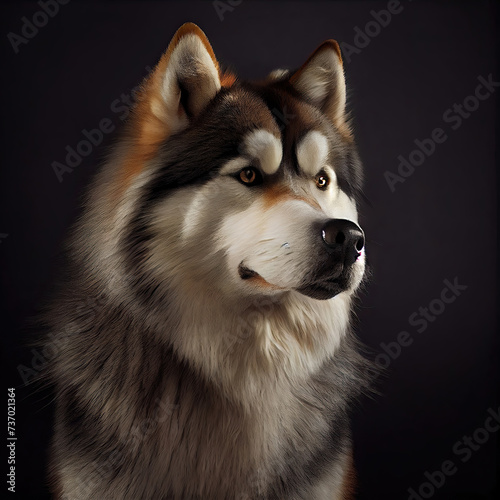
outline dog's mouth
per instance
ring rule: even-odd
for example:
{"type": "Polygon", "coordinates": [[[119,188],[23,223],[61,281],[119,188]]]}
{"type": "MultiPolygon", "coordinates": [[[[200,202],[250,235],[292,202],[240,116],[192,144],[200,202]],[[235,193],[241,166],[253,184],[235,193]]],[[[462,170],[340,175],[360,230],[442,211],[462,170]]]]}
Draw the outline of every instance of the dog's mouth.
{"type": "MultiPolygon", "coordinates": [[[[327,277],[307,281],[296,288],[294,290],[306,296],[319,300],[325,300],[330,299],[349,288],[350,278],[351,273],[350,268],[346,269],[342,266],[333,273],[327,277]]],[[[238,268],[239,277],[243,280],[248,280],[261,287],[271,290],[287,290],[277,285],[270,283],[258,273],[246,266],[241,262],[238,268]]]]}
{"type": "Polygon", "coordinates": [[[238,267],[238,271],[239,275],[242,280],[250,280],[254,283],[260,286],[268,289],[277,290],[285,290],[285,289],[277,285],[272,284],[263,278],[260,274],[244,265],[242,261],[238,267]]]}
{"type": "Polygon", "coordinates": [[[239,275],[241,279],[246,280],[251,279],[256,277],[260,277],[260,275],[256,272],[247,267],[242,262],[239,264],[238,271],[239,275]]]}
{"type": "Polygon", "coordinates": [[[337,262],[332,266],[322,270],[322,272],[308,276],[300,286],[295,290],[309,297],[320,300],[327,300],[343,292],[348,290],[351,284],[353,276],[353,263],[345,262],[337,262]]]}

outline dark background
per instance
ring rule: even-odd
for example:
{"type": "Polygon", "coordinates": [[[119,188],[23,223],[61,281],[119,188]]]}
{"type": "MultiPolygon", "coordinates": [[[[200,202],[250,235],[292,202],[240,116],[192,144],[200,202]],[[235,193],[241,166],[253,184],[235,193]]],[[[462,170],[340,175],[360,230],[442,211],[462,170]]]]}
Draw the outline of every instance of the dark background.
{"type": "MultiPolygon", "coordinates": [[[[377,381],[381,396],[363,402],[354,419],[355,457],[359,473],[359,499],[408,499],[408,488],[417,488],[449,458],[457,465],[457,472],[433,493],[433,499],[500,499],[496,478],[498,469],[497,433],[492,433],[465,464],[453,451],[455,443],[484,425],[489,409],[497,410],[498,364],[496,330],[497,237],[495,123],[498,102],[494,93],[454,131],[443,119],[443,112],[473,93],[481,76],[500,80],[497,63],[498,33],[498,5],[481,1],[443,3],[402,0],[403,9],[363,48],[344,62],[356,134],[366,171],[366,203],[361,209],[373,276],[360,304],[357,333],[376,356],[404,330],[414,339],[390,365],[386,376],[377,381]],[[396,172],[399,154],[407,157],[416,147],[413,140],[428,138],[435,127],[442,127],[449,136],[392,194],[383,172],[396,172]],[[445,278],[469,287],[419,334],[408,317],[440,296],[445,278]]],[[[110,105],[138,84],[166,48],[175,30],[189,19],[205,30],[220,61],[233,67],[242,78],[260,77],[276,67],[298,67],[318,44],[329,37],[354,46],[355,28],[363,30],[375,11],[387,8],[387,2],[242,1],[220,19],[212,2],[69,2],[15,54],[7,37],[8,32],[21,33],[23,15],[30,19],[41,8],[34,2],[3,3],[0,23],[2,57],[1,76],[2,167],[0,185],[0,245],[3,366],[7,367],[4,388],[17,386],[17,498],[45,498],[44,472],[53,405],[49,393],[24,387],[17,366],[32,367],[33,355],[24,344],[26,323],[50,287],[65,232],[77,213],[82,193],[116,132],[106,135],[105,141],[59,182],[51,166],[52,161],[64,162],[66,145],[74,147],[83,139],[82,129],[94,129],[104,117],[118,127],[121,121],[110,105]]]]}

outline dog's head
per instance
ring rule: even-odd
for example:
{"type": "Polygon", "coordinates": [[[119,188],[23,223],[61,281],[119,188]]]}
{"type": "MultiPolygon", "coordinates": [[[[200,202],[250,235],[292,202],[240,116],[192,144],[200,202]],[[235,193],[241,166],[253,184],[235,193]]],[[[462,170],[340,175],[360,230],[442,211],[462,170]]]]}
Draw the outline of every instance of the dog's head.
{"type": "Polygon", "coordinates": [[[333,40],[325,41],[299,69],[293,72],[278,70],[261,82],[240,82],[231,74],[223,73],[203,32],[192,23],[179,29],[161,60],[144,84],[124,142],[125,167],[120,166],[117,197],[127,206],[134,204],[134,214],[127,229],[126,248],[132,257],[129,269],[140,268],[143,275],[156,282],[165,281],[176,286],[210,290],[228,297],[266,295],[294,291],[316,299],[329,299],[340,293],[352,293],[362,281],[365,265],[364,234],[357,221],[356,199],[361,187],[361,167],[345,113],[346,90],[339,45],[333,40]]]}

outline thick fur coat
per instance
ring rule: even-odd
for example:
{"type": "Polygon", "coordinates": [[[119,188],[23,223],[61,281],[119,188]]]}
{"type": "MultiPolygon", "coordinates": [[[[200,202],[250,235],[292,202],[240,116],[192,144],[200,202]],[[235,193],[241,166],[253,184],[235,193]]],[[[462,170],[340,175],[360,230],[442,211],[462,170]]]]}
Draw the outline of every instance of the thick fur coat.
{"type": "Polygon", "coordinates": [[[350,328],[351,304],[365,273],[364,235],[357,224],[356,200],[361,190],[361,167],[345,112],[345,85],[339,47],[334,41],[324,42],[296,72],[278,70],[261,82],[240,82],[234,75],[222,72],[207,38],[197,26],[187,23],[178,30],[163,57],[143,84],[125,130],[90,188],[83,214],[73,230],[68,249],[68,268],[45,318],[60,347],[47,376],[55,386],[57,406],[49,472],[55,498],[72,500],[95,499],[249,500],[352,499],[353,475],[349,411],[368,383],[369,366],[358,353],[350,328]]]}

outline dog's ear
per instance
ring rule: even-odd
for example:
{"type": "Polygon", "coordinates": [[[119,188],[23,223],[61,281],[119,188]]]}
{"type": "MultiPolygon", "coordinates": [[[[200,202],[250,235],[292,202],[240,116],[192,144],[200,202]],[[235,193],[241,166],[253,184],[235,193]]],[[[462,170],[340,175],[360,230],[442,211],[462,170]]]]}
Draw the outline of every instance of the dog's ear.
{"type": "Polygon", "coordinates": [[[177,132],[188,126],[191,120],[197,117],[221,88],[221,82],[219,65],[209,41],[201,29],[193,23],[186,23],[179,28],[159,62],[146,82],[140,97],[149,107],[149,111],[165,125],[171,133],[177,132]]]}
{"type": "Polygon", "coordinates": [[[327,40],[320,45],[297,71],[290,76],[289,81],[299,93],[303,95],[307,100],[320,109],[333,121],[335,125],[343,129],[346,129],[346,115],[345,111],[346,99],[346,87],[340,48],[336,40],[327,40]]]}
{"type": "Polygon", "coordinates": [[[120,177],[116,179],[114,186],[117,200],[119,194],[124,192],[132,179],[143,170],[148,161],[156,155],[159,147],[170,136],[185,129],[206,107],[222,86],[229,87],[234,83],[236,77],[229,73],[221,74],[218,63],[208,39],[200,28],[192,23],[186,23],[178,29],[160,60],[143,83],[136,96],[136,102],[127,128],[129,151],[122,164],[120,177]]]}

